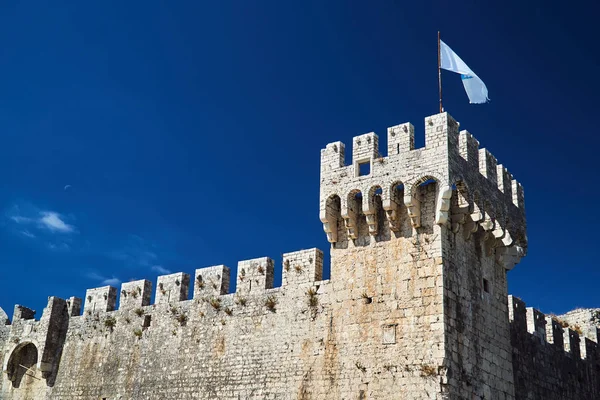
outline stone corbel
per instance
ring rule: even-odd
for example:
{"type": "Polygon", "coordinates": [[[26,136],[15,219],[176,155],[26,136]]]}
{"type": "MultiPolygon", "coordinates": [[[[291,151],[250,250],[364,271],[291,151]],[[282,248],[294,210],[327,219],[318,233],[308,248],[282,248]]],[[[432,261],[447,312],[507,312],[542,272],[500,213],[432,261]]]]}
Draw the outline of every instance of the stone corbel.
{"type": "Polygon", "coordinates": [[[366,212],[365,210],[366,221],[368,225],[369,233],[369,234],[374,236],[377,235],[378,231],[378,227],[377,214],[376,210],[367,210],[366,212]]]}
{"type": "Polygon", "coordinates": [[[326,234],[328,242],[333,243],[337,242],[337,231],[338,233],[337,218],[332,215],[327,215],[326,209],[320,212],[320,218],[323,225],[323,229],[326,234]]]}
{"type": "MultiPolygon", "coordinates": [[[[421,226],[421,220],[420,201],[415,197],[409,194],[405,195],[403,201],[407,208],[408,214],[411,220],[411,223],[414,228],[417,228],[421,226]]],[[[416,187],[415,190],[419,190],[416,187]]]]}
{"type": "Polygon", "coordinates": [[[456,206],[452,207],[451,212],[451,226],[452,232],[456,233],[460,230],[460,226],[462,226],[470,222],[470,226],[465,226],[465,229],[469,231],[469,235],[464,238],[468,240],[470,237],[471,232],[472,234],[473,225],[477,225],[469,218],[470,214],[470,206],[467,202],[467,204],[463,206],[456,206]]]}
{"type": "Polygon", "coordinates": [[[342,217],[343,217],[346,229],[347,229],[348,237],[352,239],[358,239],[358,233],[357,218],[356,211],[346,208],[345,212],[343,212],[342,217]]]}
{"type": "Polygon", "coordinates": [[[390,230],[394,231],[398,231],[400,227],[399,228],[398,213],[398,205],[394,200],[388,199],[383,201],[383,207],[385,211],[390,230]]]}
{"type": "Polygon", "coordinates": [[[378,221],[377,215],[378,217],[379,206],[375,199],[370,196],[364,196],[363,199],[363,212],[365,215],[369,231],[369,234],[374,236],[378,234],[379,230],[378,221]]]}
{"type": "Polygon", "coordinates": [[[445,186],[440,188],[437,199],[436,204],[436,211],[435,220],[436,224],[440,225],[444,225],[448,220],[451,201],[452,191],[451,187],[445,186]]]}
{"type": "Polygon", "coordinates": [[[480,224],[484,231],[483,241],[484,243],[485,249],[487,256],[492,255],[495,244],[496,239],[493,233],[496,227],[495,221],[491,218],[489,214],[484,212],[483,215],[483,220],[480,224]]]}
{"type": "Polygon", "coordinates": [[[484,219],[484,215],[478,208],[476,204],[473,205],[474,209],[467,218],[464,227],[463,231],[465,240],[469,240],[473,233],[477,232],[479,228],[480,224],[484,219]]]}
{"type": "Polygon", "coordinates": [[[482,218],[481,222],[480,220],[480,225],[483,229],[485,231],[485,235],[484,239],[488,239],[495,227],[495,223],[489,214],[484,212],[482,218]]]}
{"type": "Polygon", "coordinates": [[[496,261],[501,265],[508,271],[514,268],[515,265],[519,263],[525,252],[523,248],[516,245],[508,247],[501,247],[496,250],[496,261]]]}
{"type": "Polygon", "coordinates": [[[472,219],[472,213],[471,215],[465,216],[465,222],[463,225],[463,236],[465,240],[470,240],[471,237],[473,233],[477,232],[479,225],[477,222],[472,219]]]}

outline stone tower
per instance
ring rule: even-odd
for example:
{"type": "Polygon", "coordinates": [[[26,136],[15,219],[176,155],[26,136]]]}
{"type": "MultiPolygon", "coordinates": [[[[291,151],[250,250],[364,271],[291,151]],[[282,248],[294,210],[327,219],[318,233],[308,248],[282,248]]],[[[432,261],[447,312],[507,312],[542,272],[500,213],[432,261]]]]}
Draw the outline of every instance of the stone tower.
{"type": "Polygon", "coordinates": [[[459,131],[459,125],[447,112],[425,118],[425,148],[414,149],[414,127],[408,122],[387,129],[387,156],[381,156],[376,133],[364,134],[353,138],[351,165],[345,165],[345,145],[341,142],[330,143],[321,152],[320,217],[331,248],[331,274],[335,292],[349,299],[363,298],[371,307],[367,315],[350,308],[350,303],[334,310],[334,320],[348,331],[343,337],[348,343],[381,343],[388,348],[379,352],[380,364],[399,368],[400,386],[409,393],[423,393],[423,398],[514,399],[512,356],[507,301],[506,271],[512,269],[527,249],[523,188],[486,149],[479,149],[479,142],[467,131],[459,131]],[[422,379],[413,379],[415,370],[422,379]]]}

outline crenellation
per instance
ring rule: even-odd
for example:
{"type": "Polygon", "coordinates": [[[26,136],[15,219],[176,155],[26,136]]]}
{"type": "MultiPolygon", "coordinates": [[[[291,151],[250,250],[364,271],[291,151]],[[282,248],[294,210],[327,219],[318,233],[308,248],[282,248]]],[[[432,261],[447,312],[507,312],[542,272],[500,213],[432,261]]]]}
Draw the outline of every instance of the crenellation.
{"type": "Polygon", "coordinates": [[[462,158],[466,160],[470,167],[470,168],[477,169],[479,168],[479,141],[470,133],[466,130],[462,130],[459,134],[459,151],[462,158]]]}
{"type": "Polygon", "coordinates": [[[274,282],[274,261],[268,257],[263,257],[238,262],[236,293],[245,294],[264,293],[266,289],[270,289],[273,288],[274,282]]]}
{"type": "Polygon", "coordinates": [[[140,280],[122,283],[121,288],[119,309],[133,309],[149,305],[150,303],[152,291],[152,284],[149,280],[140,280]]]}
{"type": "Polygon", "coordinates": [[[564,349],[564,330],[558,321],[554,318],[548,318],[549,326],[547,329],[547,334],[546,338],[548,343],[554,344],[558,349],[564,349]]]}
{"type": "Polygon", "coordinates": [[[524,210],[524,194],[522,185],[517,181],[513,179],[511,182],[512,188],[512,197],[514,205],[518,207],[519,209],[524,210]]]}
{"type": "Polygon", "coordinates": [[[545,341],[546,339],[546,319],[545,315],[538,310],[531,307],[527,307],[526,309],[527,327],[527,331],[540,339],[540,340],[545,341]]]}
{"type": "Polygon", "coordinates": [[[414,127],[411,123],[405,123],[387,128],[387,135],[388,149],[387,156],[390,157],[402,154],[405,154],[413,150],[415,146],[414,127]]]}
{"type": "Polygon", "coordinates": [[[580,343],[580,350],[581,358],[589,361],[593,363],[596,363],[598,359],[598,343],[586,337],[583,337],[580,343]]]}
{"type": "Polygon", "coordinates": [[[575,359],[581,358],[580,345],[580,338],[577,332],[570,328],[565,328],[563,336],[564,346],[564,350],[568,353],[575,359]]]}
{"type": "Polygon", "coordinates": [[[497,182],[499,190],[512,199],[512,176],[509,172],[503,165],[499,164],[496,168],[497,168],[497,173],[496,175],[498,180],[497,182]]]}
{"type": "Polygon", "coordinates": [[[492,182],[496,183],[498,181],[497,176],[497,159],[486,149],[484,148],[479,150],[479,170],[482,175],[487,178],[492,182]]]}
{"type": "Polygon", "coordinates": [[[21,320],[30,320],[34,319],[34,318],[36,311],[24,306],[20,305],[15,305],[13,315],[13,324],[21,320]]]}
{"type": "Polygon", "coordinates": [[[370,163],[370,168],[373,169],[373,160],[379,157],[378,136],[373,132],[353,137],[352,162],[357,177],[359,174],[359,164],[366,163],[370,163]]]}
{"type": "Polygon", "coordinates": [[[84,304],[84,314],[91,314],[101,312],[113,311],[116,307],[117,295],[117,289],[111,286],[104,286],[99,288],[87,289],[84,304]]]}
{"type": "Polygon", "coordinates": [[[425,149],[434,149],[438,148],[444,152],[454,152],[458,153],[458,148],[459,124],[447,113],[442,113],[431,116],[425,118],[425,149]]]}
{"type": "Polygon", "coordinates": [[[170,303],[183,301],[188,299],[190,279],[190,274],[182,272],[159,276],[157,280],[157,285],[155,297],[155,304],[170,304],[170,303]]]}
{"type": "Polygon", "coordinates": [[[508,311],[509,319],[513,325],[518,329],[523,331],[527,331],[527,325],[528,327],[527,318],[527,311],[525,303],[520,299],[512,295],[508,295],[508,311]]]}
{"type": "Polygon", "coordinates": [[[295,285],[303,283],[313,283],[322,279],[323,269],[323,252],[316,248],[302,250],[294,252],[284,253],[283,258],[282,286],[295,285]]]}
{"type": "Polygon", "coordinates": [[[340,141],[329,143],[325,149],[321,150],[321,172],[338,169],[345,166],[345,145],[340,141]]]}
{"type": "Polygon", "coordinates": [[[194,293],[194,299],[209,295],[210,296],[218,296],[227,294],[229,292],[230,280],[230,269],[224,265],[216,265],[195,270],[194,293]]]}
{"type": "Polygon", "coordinates": [[[72,296],[67,300],[67,304],[68,314],[70,317],[75,316],[79,316],[81,313],[82,298],[72,296]]]}

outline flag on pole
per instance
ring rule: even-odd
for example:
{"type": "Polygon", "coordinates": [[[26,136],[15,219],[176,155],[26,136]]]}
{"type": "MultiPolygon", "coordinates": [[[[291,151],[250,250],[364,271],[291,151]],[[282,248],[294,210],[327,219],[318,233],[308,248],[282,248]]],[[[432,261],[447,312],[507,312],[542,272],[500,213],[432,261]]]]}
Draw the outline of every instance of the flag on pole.
{"type": "Polygon", "coordinates": [[[441,61],[440,68],[460,74],[461,74],[463,85],[471,104],[481,104],[489,101],[487,88],[484,83],[466,64],[450,47],[440,40],[440,55],[441,61]]]}

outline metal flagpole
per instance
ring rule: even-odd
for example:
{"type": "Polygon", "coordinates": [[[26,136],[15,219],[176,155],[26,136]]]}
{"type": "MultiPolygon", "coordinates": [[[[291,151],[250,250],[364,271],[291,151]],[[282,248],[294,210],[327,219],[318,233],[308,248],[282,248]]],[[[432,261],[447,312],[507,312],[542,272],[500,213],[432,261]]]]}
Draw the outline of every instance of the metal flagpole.
{"type": "Polygon", "coordinates": [[[440,35],[440,31],[438,31],[437,41],[438,43],[438,76],[439,98],[439,112],[441,113],[443,112],[442,99],[442,92],[441,71],[441,52],[440,35]]]}

